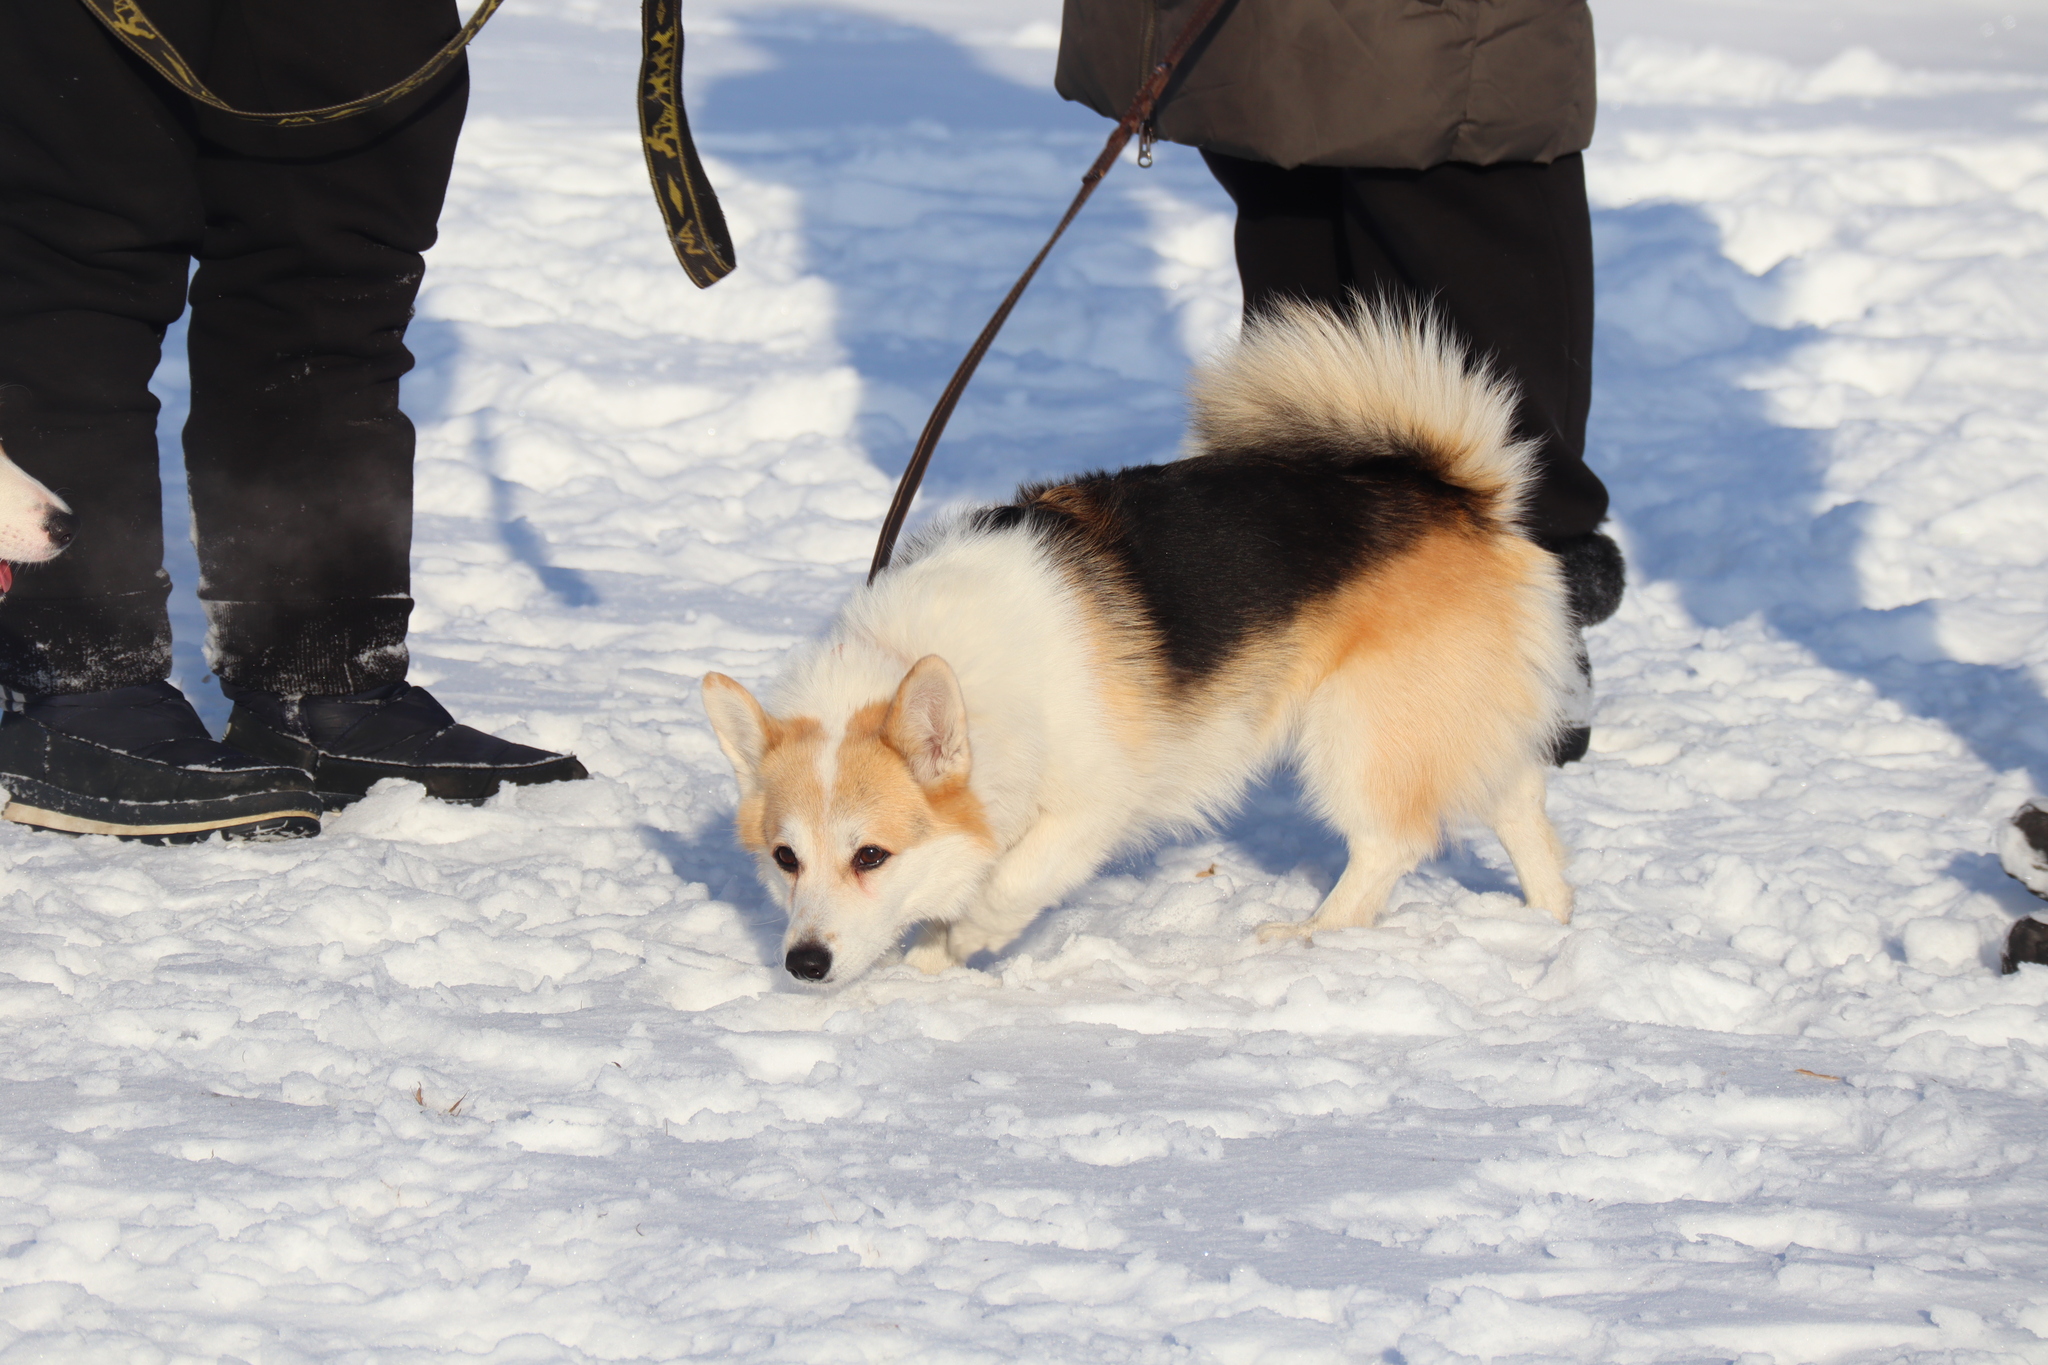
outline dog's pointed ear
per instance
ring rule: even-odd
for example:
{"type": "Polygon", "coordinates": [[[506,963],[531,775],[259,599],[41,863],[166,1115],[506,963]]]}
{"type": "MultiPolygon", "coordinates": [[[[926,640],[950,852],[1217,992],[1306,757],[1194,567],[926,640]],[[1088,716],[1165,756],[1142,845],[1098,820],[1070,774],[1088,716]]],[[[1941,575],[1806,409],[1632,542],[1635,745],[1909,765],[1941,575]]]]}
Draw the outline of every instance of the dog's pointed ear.
{"type": "Polygon", "coordinates": [[[771,719],[755,698],[742,686],[727,676],[714,672],[704,678],[702,688],[705,710],[722,750],[732,766],[744,792],[758,788],[760,770],[770,744],[771,719]]]}
{"type": "Polygon", "coordinates": [[[904,758],[917,782],[927,787],[967,778],[970,766],[966,708],[956,677],[947,663],[937,655],[928,655],[914,664],[900,684],[883,723],[882,736],[904,758]]]}

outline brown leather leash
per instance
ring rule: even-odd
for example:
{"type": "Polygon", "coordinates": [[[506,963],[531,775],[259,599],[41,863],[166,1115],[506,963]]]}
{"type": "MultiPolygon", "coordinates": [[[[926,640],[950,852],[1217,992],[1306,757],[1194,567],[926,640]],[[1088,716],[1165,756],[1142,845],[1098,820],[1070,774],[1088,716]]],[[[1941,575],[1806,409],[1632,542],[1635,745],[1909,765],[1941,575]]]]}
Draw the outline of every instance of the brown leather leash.
{"type": "Polygon", "coordinates": [[[1111,134],[1101,153],[1083,177],[1081,188],[1043,246],[1011,288],[954,373],[925,425],[887,511],[867,578],[870,584],[887,565],[937,444],[967,384],[1029,283],[1132,137],[1142,131],[1140,163],[1150,165],[1150,117],[1177,67],[1233,0],[1204,0],[1166,55],[1151,72],[1111,134]]]}
{"type": "MultiPolygon", "coordinates": [[[[735,268],[735,254],[723,213],[694,146],[682,103],[681,68],[684,43],[679,0],[643,0],[643,57],[638,90],[642,139],[650,178],[667,235],[685,272],[701,289],[715,283],[735,268]]],[[[454,36],[409,76],[383,89],[343,103],[302,110],[252,111],[234,107],[209,89],[178,50],[147,16],[138,0],[81,0],[90,13],[119,41],[189,99],[236,117],[283,127],[316,125],[339,121],[388,106],[425,87],[452,64],[502,4],[504,0],[479,0],[470,18],[454,36]]]]}

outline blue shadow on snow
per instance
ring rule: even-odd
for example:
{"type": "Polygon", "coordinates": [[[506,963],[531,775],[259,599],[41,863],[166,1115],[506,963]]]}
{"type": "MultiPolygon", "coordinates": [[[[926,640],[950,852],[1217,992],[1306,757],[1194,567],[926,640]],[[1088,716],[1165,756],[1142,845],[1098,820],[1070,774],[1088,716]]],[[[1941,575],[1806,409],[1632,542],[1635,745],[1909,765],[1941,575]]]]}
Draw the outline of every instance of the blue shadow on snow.
{"type": "MultiPolygon", "coordinates": [[[[692,91],[692,124],[707,152],[800,193],[806,266],[831,283],[839,303],[838,340],[864,382],[855,435],[879,468],[893,476],[901,470],[927,413],[982,324],[1057,221],[1112,126],[1093,111],[989,73],[962,46],[925,29],[844,12],[778,9],[735,17],[740,38],[772,61],[767,69],[723,78],[692,91]],[[962,176],[948,185],[896,171],[903,160],[957,158],[962,176]],[[1014,180],[1001,170],[1006,142],[1022,170],[1014,180]]],[[[1180,193],[1228,204],[1190,151],[1177,161],[1163,148],[1159,168],[1119,167],[1056,249],[967,391],[927,478],[921,509],[955,499],[1002,500],[1023,480],[1169,457],[1180,439],[1182,352],[1168,296],[1145,274],[1104,276],[1103,252],[1135,271],[1157,259],[1146,214],[1130,193],[1148,173],[1180,193]],[[1103,329],[1142,339],[1123,352],[1146,377],[1105,383],[1101,364],[1081,354],[1103,329]]]]}
{"type": "Polygon", "coordinates": [[[2048,790],[2048,703],[2027,669],[1957,662],[1937,643],[1932,602],[1879,611],[1863,607],[1855,558],[1871,508],[1858,502],[1822,510],[1829,455],[1824,432],[1784,427],[1770,418],[1762,395],[1740,383],[1741,376],[1789,353],[1819,334],[1757,324],[1737,304],[1757,283],[1723,255],[1717,228],[1687,205],[1653,204],[1595,212],[1600,297],[1590,459],[1612,488],[1615,513],[1631,534],[1631,580],[1676,582],[1689,612],[1704,624],[1721,627],[1754,615],[1830,668],[1868,681],[1904,710],[1946,726],[1994,771],[2025,766],[2037,790],[2048,790]]]}

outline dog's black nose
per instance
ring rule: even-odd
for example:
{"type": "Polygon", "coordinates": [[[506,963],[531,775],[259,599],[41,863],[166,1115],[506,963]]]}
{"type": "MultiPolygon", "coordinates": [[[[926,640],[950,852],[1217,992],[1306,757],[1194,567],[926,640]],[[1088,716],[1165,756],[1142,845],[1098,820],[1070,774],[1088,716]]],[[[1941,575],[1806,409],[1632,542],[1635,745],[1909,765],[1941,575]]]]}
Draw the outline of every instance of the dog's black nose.
{"type": "Polygon", "coordinates": [[[57,548],[61,549],[69,545],[75,536],[78,518],[73,513],[52,510],[44,517],[44,530],[49,539],[57,548]]]}
{"type": "Polygon", "coordinates": [[[802,980],[821,981],[829,974],[832,960],[830,950],[818,943],[802,943],[790,949],[786,955],[785,966],[790,974],[802,980]]]}

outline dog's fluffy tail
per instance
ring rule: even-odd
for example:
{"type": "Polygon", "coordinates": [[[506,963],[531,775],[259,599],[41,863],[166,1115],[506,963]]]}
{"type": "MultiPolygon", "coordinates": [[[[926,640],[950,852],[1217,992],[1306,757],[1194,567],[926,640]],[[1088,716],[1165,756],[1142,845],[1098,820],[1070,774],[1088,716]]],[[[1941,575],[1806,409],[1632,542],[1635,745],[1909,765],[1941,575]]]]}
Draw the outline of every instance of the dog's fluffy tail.
{"type": "Polygon", "coordinates": [[[1290,302],[1248,320],[1240,339],[1198,369],[1192,386],[1193,424],[1202,451],[1305,446],[1419,460],[1440,478],[1485,498],[1490,513],[1504,524],[1517,521],[1533,475],[1534,443],[1516,440],[1513,429],[1517,397],[1513,384],[1484,363],[1473,361],[1445,323],[1431,310],[1359,300],[1343,315],[1323,305],[1290,302]]]}

